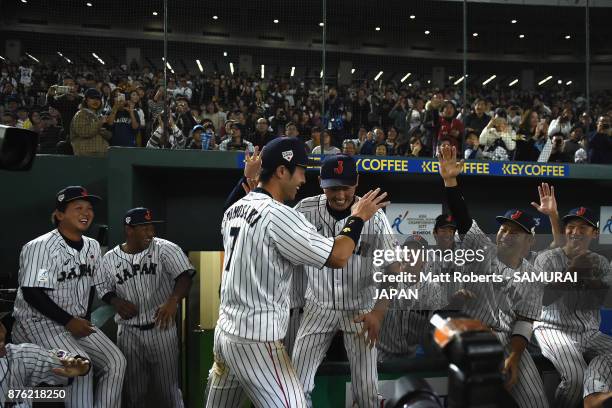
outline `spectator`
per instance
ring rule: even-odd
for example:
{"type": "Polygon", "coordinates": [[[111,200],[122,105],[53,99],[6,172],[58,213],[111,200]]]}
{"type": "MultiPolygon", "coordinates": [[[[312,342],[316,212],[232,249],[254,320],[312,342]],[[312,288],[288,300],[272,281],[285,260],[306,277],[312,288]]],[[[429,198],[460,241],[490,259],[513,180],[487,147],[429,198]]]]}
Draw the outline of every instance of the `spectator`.
{"type": "Polygon", "coordinates": [[[386,143],[387,147],[387,151],[388,155],[397,155],[396,150],[398,146],[398,133],[395,127],[392,126],[388,128],[387,135],[386,143]]]}
{"type": "Polygon", "coordinates": [[[512,129],[516,132],[519,128],[521,123],[521,110],[519,106],[513,105],[508,110],[508,123],[512,129]]]}
{"type": "Polygon", "coordinates": [[[564,142],[563,152],[569,155],[569,157],[574,158],[576,151],[582,147],[581,143],[584,137],[583,131],[580,126],[574,126],[571,131],[568,139],[564,142]]]}
{"type": "Polygon", "coordinates": [[[81,107],[70,121],[70,142],[75,156],[102,156],[106,155],[110,140],[112,135],[110,131],[103,127],[107,121],[105,117],[100,115],[101,105],[101,95],[96,89],[88,89],[85,93],[83,102],[81,107]]]}
{"type": "Polygon", "coordinates": [[[184,139],[186,140],[193,127],[200,123],[192,116],[188,101],[185,97],[179,96],[176,100],[176,123],[179,128],[183,133],[184,139]]]}
{"type": "Polygon", "coordinates": [[[437,138],[438,142],[443,138],[447,138],[451,141],[453,146],[459,151],[461,147],[464,129],[463,125],[455,116],[456,111],[455,106],[452,102],[448,101],[443,103],[442,113],[439,117],[439,129],[437,138]]]}
{"type": "Polygon", "coordinates": [[[548,136],[551,137],[556,134],[561,133],[565,138],[569,137],[572,127],[572,123],[573,113],[571,109],[566,108],[558,118],[552,120],[548,128],[548,136]]]}
{"type": "Polygon", "coordinates": [[[184,148],[186,141],[183,133],[175,123],[171,114],[166,114],[164,110],[158,116],[158,125],[157,127],[149,139],[146,146],[148,148],[171,149],[180,149],[184,148]],[[168,124],[170,131],[169,133],[164,132],[164,122],[168,120],[168,124]]]}
{"type": "Polygon", "coordinates": [[[386,142],[386,139],[384,131],[379,127],[375,127],[373,130],[374,136],[374,140],[377,145],[380,144],[382,144],[386,142]]]}
{"type": "MultiPolygon", "coordinates": [[[[275,137],[269,130],[268,120],[262,117],[257,120],[255,130],[247,139],[255,146],[258,146],[260,150],[275,137]]],[[[308,144],[308,142],[305,143],[308,144]]]]}
{"type": "Polygon", "coordinates": [[[62,133],[63,133],[62,129],[56,126],[55,122],[48,112],[43,111],[40,115],[41,121],[41,129],[39,137],[39,147],[38,152],[42,154],[57,154],[58,150],[57,146],[59,142],[63,141],[62,133]]]}
{"type": "Polygon", "coordinates": [[[297,128],[296,124],[293,122],[288,122],[285,129],[285,133],[287,137],[293,137],[298,138],[300,135],[297,128]]]}
{"type": "Polygon", "coordinates": [[[163,86],[159,85],[156,89],[153,99],[149,99],[148,101],[149,117],[149,121],[153,124],[158,122],[158,117],[164,109],[165,104],[164,100],[165,94],[165,90],[163,86]]]}
{"type": "Polygon", "coordinates": [[[420,97],[416,97],[413,108],[410,110],[409,119],[409,131],[410,131],[416,128],[420,128],[424,121],[425,117],[425,101],[420,97]]]}
{"type": "Polygon", "coordinates": [[[535,144],[547,134],[547,129],[545,120],[540,121],[538,113],[532,110],[527,110],[524,114],[522,120],[516,139],[516,147],[513,160],[518,161],[537,161],[540,154],[540,150],[535,144]]]}
{"type": "Polygon", "coordinates": [[[40,111],[37,109],[31,109],[28,115],[28,119],[24,124],[24,129],[28,129],[35,132],[39,134],[42,130],[42,121],[40,115],[40,111]]]}
{"type": "Polygon", "coordinates": [[[480,139],[478,135],[472,130],[466,132],[467,134],[465,140],[466,148],[464,152],[464,159],[483,159],[484,157],[482,149],[480,147],[480,139]]]}
{"type": "Polygon", "coordinates": [[[188,102],[191,101],[192,95],[192,89],[190,88],[186,78],[184,77],[182,78],[181,78],[179,82],[179,86],[174,89],[173,94],[176,99],[180,97],[184,97],[188,102]]]}
{"type": "Polygon", "coordinates": [[[243,139],[241,133],[241,129],[238,123],[232,122],[230,126],[230,136],[222,142],[219,146],[219,150],[224,151],[247,151],[253,154],[254,150],[254,147],[252,143],[243,139]]]}
{"type": "Polygon", "coordinates": [[[366,139],[367,135],[367,130],[364,126],[360,126],[358,130],[357,137],[358,138],[352,139],[348,139],[351,140],[355,144],[357,151],[359,151],[361,147],[361,146],[366,139]]]}
{"type": "Polygon", "coordinates": [[[275,136],[282,135],[284,132],[285,126],[288,121],[286,111],[282,108],[278,108],[276,114],[270,121],[273,132],[275,136]]]}
{"type": "Polygon", "coordinates": [[[371,111],[371,107],[370,103],[367,99],[366,91],[363,89],[358,89],[357,95],[352,104],[352,116],[351,123],[353,129],[357,129],[361,126],[367,126],[368,122],[368,118],[371,111]]]}
{"type": "Polygon", "coordinates": [[[393,120],[393,125],[398,131],[402,136],[408,136],[408,132],[410,131],[410,125],[405,116],[409,113],[406,98],[402,96],[400,96],[397,102],[394,106],[389,113],[389,118],[393,120]]]}
{"type": "Polygon", "coordinates": [[[16,127],[17,123],[17,118],[16,114],[15,114],[10,111],[5,111],[2,115],[2,125],[14,127],[16,127]]]}
{"type": "Polygon", "coordinates": [[[378,110],[378,114],[380,117],[380,124],[385,130],[394,124],[394,121],[389,115],[391,111],[395,105],[396,101],[394,96],[394,92],[392,88],[387,88],[384,97],[377,106],[378,110]]]}
{"type": "Polygon", "coordinates": [[[477,99],[474,104],[474,108],[473,112],[469,114],[465,117],[463,121],[465,128],[466,132],[470,131],[474,132],[479,135],[480,135],[485,128],[491,122],[491,117],[485,113],[486,108],[486,104],[485,100],[481,99],[477,99]]]}
{"type": "Polygon", "coordinates": [[[364,141],[361,143],[360,148],[360,154],[363,155],[374,155],[375,153],[376,146],[376,142],[374,138],[374,131],[370,131],[366,133],[366,137],[364,141]]]}
{"type": "Polygon", "coordinates": [[[356,154],[357,150],[356,146],[353,140],[348,139],[343,142],[343,149],[342,153],[349,156],[353,156],[356,154]]]}
{"type": "Polygon", "coordinates": [[[16,111],[17,115],[17,125],[15,125],[19,128],[29,129],[32,125],[29,119],[29,112],[28,108],[24,106],[19,106],[16,111]]]}
{"type": "Polygon", "coordinates": [[[107,119],[107,123],[110,127],[112,134],[110,142],[110,146],[132,147],[136,147],[136,135],[140,126],[137,115],[134,110],[135,106],[131,100],[126,103],[125,94],[117,87],[113,93],[114,97],[111,101],[112,109],[110,114],[107,119]]]}
{"type": "Polygon", "coordinates": [[[186,149],[197,150],[203,150],[202,145],[202,135],[208,132],[210,136],[208,144],[208,149],[204,150],[216,150],[215,140],[213,126],[211,122],[209,122],[204,125],[196,125],[191,131],[185,147],[186,149]]]}
{"type": "Polygon", "coordinates": [[[50,87],[47,93],[47,104],[52,107],[58,110],[61,116],[63,125],[66,130],[70,129],[71,122],[83,100],[78,94],[78,88],[73,78],[69,77],[64,77],[62,88],[55,85],[50,87]]]}
{"type": "Polygon", "coordinates": [[[338,154],[342,152],[336,147],[331,145],[331,140],[332,136],[329,130],[322,130],[322,145],[317,146],[312,149],[312,154],[323,155],[338,154]]]}
{"type": "Polygon", "coordinates": [[[596,131],[592,118],[590,114],[586,112],[584,112],[580,115],[579,120],[579,125],[582,129],[585,136],[586,137],[588,138],[589,134],[596,131]]]}
{"type": "Polygon", "coordinates": [[[564,135],[560,132],[552,136],[552,148],[551,153],[549,157],[548,162],[574,162],[574,155],[567,154],[564,150],[564,135]]]}
{"type": "Polygon", "coordinates": [[[139,126],[136,130],[136,146],[141,146],[146,145],[146,138],[145,134],[146,124],[145,114],[140,94],[137,90],[134,90],[129,93],[129,101],[134,107],[134,111],[137,117],[139,126]]]}
{"type": "Polygon", "coordinates": [[[420,137],[419,133],[413,133],[409,141],[410,149],[406,151],[405,155],[409,157],[432,157],[431,153],[426,146],[424,146],[420,137]]]}
{"type": "Polygon", "coordinates": [[[512,156],[511,152],[513,152],[516,146],[516,142],[515,141],[516,135],[514,131],[508,124],[506,118],[506,112],[502,109],[498,109],[495,114],[495,116],[481,133],[479,141],[483,147],[484,155],[485,157],[494,158],[505,160],[509,160],[512,156]]]}
{"type": "Polygon", "coordinates": [[[588,154],[590,163],[601,164],[608,164],[612,163],[612,138],[611,117],[604,115],[598,118],[596,133],[588,143],[588,154]]]}
{"type": "Polygon", "coordinates": [[[421,139],[423,145],[435,151],[435,146],[440,129],[440,109],[444,101],[444,96],[440,93],[436,93],[432,96],[431,100],[426,103],[425,108],[426,110],[423,125],[424,133],[421,139]]]}
{"type": "Polygon", "coordinates": [[[388,154],[388,152],[387,145],[383,143],[376,145],[375,155],[378,156],[387,156],[388,154]]]}
{"type": "Polygon", "coordinates": [[[219,109],[218,103],[214,102],[209,102],[206,106],[206,110],[202,115],[202,119],[207,119],[211,120],[216,130],[217,129],[221,129],[224,123],[227,119],[227,115],[219,109]]]}

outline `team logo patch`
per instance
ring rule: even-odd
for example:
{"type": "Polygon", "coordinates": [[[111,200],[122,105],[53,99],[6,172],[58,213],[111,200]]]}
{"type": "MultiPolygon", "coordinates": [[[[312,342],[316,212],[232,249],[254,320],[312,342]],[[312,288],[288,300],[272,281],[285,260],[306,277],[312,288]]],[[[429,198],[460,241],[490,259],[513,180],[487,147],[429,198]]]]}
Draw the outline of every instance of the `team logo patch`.
{"type": "Polygon", "coordinates": [[[283,151],[282,154],[283,159],[284,159],[289,162],[292,160],[293,156],[293,151],[291,150],[287,150],[289,151],[283,151]]]}
{"type": "Polygon", "coordinates": [[[63,202],[63,201],[65,197],[65,195],[64,194],[60,194],[57,198],[57,199],[59,202],[63,202]]]}
{"type": "Polygon", "coordinates": [[[517,211],[511,215],[511,219],[514,220],[516,220],[521,217],[522,213],[521,211],[517,211]]]}
{"type": "Polygon", "coordinates": [[[84,187],[81,192],[81,196],[88,196],[88,192],[84,187]]]}
{"type": "Polygon", "coordinates": [[[128,224],[130,223],[131,219],[131,217],[126,217],[125,219],[125,223],[128,224]]]}
{"type": "Polygon", "coordinates": [[[452,222],[453,220],[452,216],[450,215],[446,218],[446,222],[452,222]]]}
{"type": "Polygon", "coordinates": [[[586,208],[584,207],[580,207],[576,212],[577,215],[580,216],[584,216],[585,212],[586,212],[586,208]]]}
{"type": "Polygon", "coordinates": [[[38,271],[37,280],[39,282],[48,282],[49,280],[49,273],[47,269],[41,269],[38,271]]]}
{"type": "Polygon", "coordinates": [[[338,165],[335,169],[334,167],[334,173],[338,175],[344,174],[343,173],[343,162],[341,159],[339,162],[338,160],[338,165]]]}

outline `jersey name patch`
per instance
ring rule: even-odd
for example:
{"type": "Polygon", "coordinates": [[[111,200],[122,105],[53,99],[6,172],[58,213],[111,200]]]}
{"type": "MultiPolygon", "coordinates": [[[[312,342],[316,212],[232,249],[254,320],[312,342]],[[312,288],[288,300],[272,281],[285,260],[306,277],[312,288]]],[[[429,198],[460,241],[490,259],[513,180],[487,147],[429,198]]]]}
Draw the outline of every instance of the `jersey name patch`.
{"type": "Polygon", "coordinates": [[[129,279],[139,275],[156,275],[157,264],[153,263],[147,264],[146,263],[142,265],[138,264],[132,265],[131,272],[125,267],[122,272],[116,273],[116,280],[117,284],[121,285],[125,283],[129,279]]]}
{"type": "Polygon", "coordinates": [[[67,280],[79,279],[85,276],[93,276],[93,272],[95,271],[95,267],[92,269],[91,265],[80,264],[79,267],[78,273],[75,267],[70,268],[69,272],[61,271],[57,280],[59,282],[63,282],[67,280]]]}

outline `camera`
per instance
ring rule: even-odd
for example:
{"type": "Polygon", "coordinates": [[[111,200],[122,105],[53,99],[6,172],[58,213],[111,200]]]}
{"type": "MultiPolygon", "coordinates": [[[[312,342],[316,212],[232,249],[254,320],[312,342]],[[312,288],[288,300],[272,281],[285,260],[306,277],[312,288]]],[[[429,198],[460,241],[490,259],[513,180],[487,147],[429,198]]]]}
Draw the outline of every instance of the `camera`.
{"type": "Polygon", "coordinates": [[[56,86],[56,94],[58,95],[62,95],[70,93],[71,89],[71,87],[69,86],[58,86],[60,85],[56,86]]]}
{"type": "MultiPolygon", "coordinates": [[[[446,314],[439,313],[434,315],[431,320],[436,329],[433,335],[435,342],[448,362],[448,392],[447,407],[452,408],[486,408],[501,407],[505,408],[518,407],[504,387],[505,376],[500,372],[504,361],[504,348],[493,332],[480,322],[456,313],[446,312],[446,314]]],[[[404,376],[398,383],[394,395],[386,401],[385,408],[443,408],[442,401],[429,386],[426,382],[404,376]]]]}

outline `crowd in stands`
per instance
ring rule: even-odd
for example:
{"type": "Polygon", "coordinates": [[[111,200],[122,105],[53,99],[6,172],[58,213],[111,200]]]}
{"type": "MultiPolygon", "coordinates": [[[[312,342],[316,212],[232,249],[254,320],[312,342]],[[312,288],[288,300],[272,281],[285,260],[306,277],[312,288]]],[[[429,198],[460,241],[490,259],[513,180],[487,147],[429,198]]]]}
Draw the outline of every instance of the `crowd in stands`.
{"type": "Polygon", "coordinates": [[[203,74],[197,73],[168,74],[167,86],[163,86],[163,71],[133,65],[120,67],[34,64],[0,64],[0,111],[2,124],[30,129],[40,134],[40,153],[104,156],[109,146],[142,147],[161,149],[252,150],[281,135],[302,138],[312,154],[349,154],[391,156],[432,157],[441,144],[452,144],[464,159],[566,162],[612,163],[612,91],[601,91],[592,93],[590,111],[586,112],[586,98],[565,86],[551,86],[539,92],[522,91],[518,88],[468,88],[467,105],[462,105],[461,87],[434,89],[429,84],[370,81],[355,82],[350,86],[328,86],[323,91],[320,81],[281,77],[261,79],[244,75],[203,74]]]}

